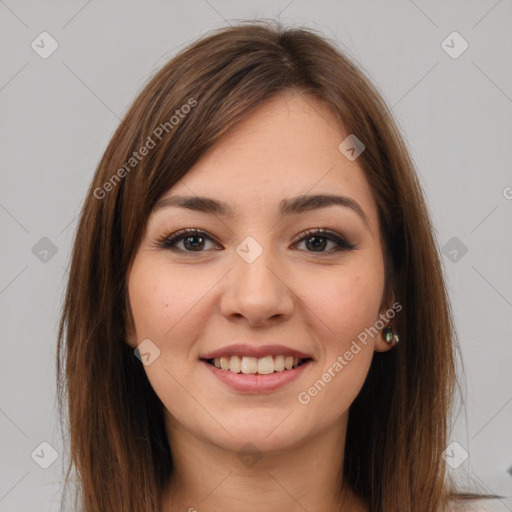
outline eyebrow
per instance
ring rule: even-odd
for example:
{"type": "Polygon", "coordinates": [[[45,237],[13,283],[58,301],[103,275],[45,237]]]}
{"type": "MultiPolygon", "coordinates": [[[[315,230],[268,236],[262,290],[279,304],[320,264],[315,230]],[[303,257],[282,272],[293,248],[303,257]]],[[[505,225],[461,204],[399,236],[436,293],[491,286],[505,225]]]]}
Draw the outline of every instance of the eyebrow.
{"type": "MultiPolygon", "coordinates": [[[[357,213],[362,219],[369,229],[370,228],[367,216],[361,206],[354,199],[342,195],[324,194],[318,195],[302,195],[292,198],[281,200],[278,213],[282,215],[298,214],[336,205],[351,209],[357,213]]],[[[192,196],[178,196],[176,195],[161,199],[156,203],[153,210],[156,211],[168,207],[178,207],[209,214],[213,214],[232,218],[236,213],[229,204],[208,197],[192,196]]]]}

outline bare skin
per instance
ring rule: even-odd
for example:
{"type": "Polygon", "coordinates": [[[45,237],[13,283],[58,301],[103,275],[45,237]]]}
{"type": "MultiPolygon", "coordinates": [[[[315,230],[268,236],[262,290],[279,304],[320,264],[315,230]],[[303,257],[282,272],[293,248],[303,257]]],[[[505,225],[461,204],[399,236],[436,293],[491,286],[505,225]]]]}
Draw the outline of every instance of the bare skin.
{"type": "Polygon", "coordinates": [[[294,93],[285,93],[257,109],[163,196],[204,196],[228,203],[236,214],[233,218],[166,205],[153,211],[128,276],[128,291],[135,325],[127,342],[134,348],[146,338],[159,348],[161,354],[144,371],[164,406],[168,437],[177,471],[164,496],[163,511],[266,511],[365,512],[369,507],[348,488],[339,496],[349,408],[365,381],[374,352],[391,349],[380,334],[359,345],[360,350],[337,371],[332,366],[349,351],[358,335],[377,321],[392,305],[384,302],[384,264],[376,202],[357,160],[349,161],[337,147],[347,137],[328,108],[317,100],[294,93]],[[297,379],[271,392],[249,394],[232,388],[221,381],[199,356],[234,343],[254,345],[279,344],[310,354],[313,359],[297,379]],[[350,197],[361,206],[368,223],[353,209],[338,205],[284,215],[277,213],[281,200],[306,194],[336,194],[350,197]],[[175,244],[175,251],[159,247],[158,241],[186,227],[205,231],[207,235],[188,234],[175,244]],[[249,264],[236,250],[249,235],[263,249],[260,255],[249,264]],[[303,234],[306,229],[326,228],[356,247],[337,251],[337,243],[321,234],[303,234]],[[307,391],[330,369],[330,380],[317,394],[307,391]],[[243,461],[239,451],[249,442],[257,452],[256,458],[243,461]]]}

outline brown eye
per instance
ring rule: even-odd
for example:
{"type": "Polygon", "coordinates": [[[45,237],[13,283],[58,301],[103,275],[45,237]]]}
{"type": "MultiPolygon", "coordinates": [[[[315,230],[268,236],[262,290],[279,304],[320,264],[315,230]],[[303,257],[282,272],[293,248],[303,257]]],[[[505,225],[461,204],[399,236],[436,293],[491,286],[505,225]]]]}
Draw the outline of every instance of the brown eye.
{"type": "Polygon", "coordinates": [[[300,238],[298,242],[304,241],[307,248],[311,248],[311,251],[306,252],[329,253],[347,250],[351,250],[355,248],[355,245],[349,243],[342,237],[333,232],[323,229],[314,229],[305,231],[305,235],[300,238]],[[324,250],[329,242],[334,243],[334,248],[327,251],[324,250]]]}
{"type": "Polygon", "coordinates": [[[205,245],[207,240],[212,240],[212,238],[203,231],[195,229],[183,229],[172,235],[165,237],[159,241],[158,245],[160,248],[177,252],[204,252],[205,245]],[[183,244],[181,248],[177,245],[183,241],[183,244]]]}

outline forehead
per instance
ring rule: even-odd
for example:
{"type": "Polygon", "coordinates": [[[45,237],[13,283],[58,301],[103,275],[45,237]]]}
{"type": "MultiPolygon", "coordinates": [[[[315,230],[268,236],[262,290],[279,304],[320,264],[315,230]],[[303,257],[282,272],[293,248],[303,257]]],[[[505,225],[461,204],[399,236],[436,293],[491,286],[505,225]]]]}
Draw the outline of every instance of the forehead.
{"type": "Polygon", "coordinates": [[[309,96],[296,93],[287,93],[273,98],[250,114],[194,165],[183,178],[164,194],[163,199],[177,195],[210,197],[228,203],[234,215],[255,215],[271,210],[276,215],[282,211],[283,199],[304,195],[321,194],[338,194],[352,199],[361,205],[371,225],[376,226],[376,204],[363,170],[356,161],[349,161],[337,148],[347,135],[335,116],[326,104],[309,96]]]}

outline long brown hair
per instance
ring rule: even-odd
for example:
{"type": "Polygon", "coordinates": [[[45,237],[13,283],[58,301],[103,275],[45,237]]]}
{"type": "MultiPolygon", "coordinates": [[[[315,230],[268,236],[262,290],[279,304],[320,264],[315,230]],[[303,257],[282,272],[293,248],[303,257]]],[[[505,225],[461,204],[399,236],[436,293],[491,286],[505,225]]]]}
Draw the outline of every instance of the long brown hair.
{"type": "Polygon", "coordinates": [[[440,511],[448,504],[453,489],[449,486],[442,454],[447,444],[448,422],[456,380],[455,361],[457,343],[438,250],[424,198],[406,146],[385,103],[360,69],[329,40],[306,28],[283,28],[279,23],[248,22],[215,31],[186,48],[159,71],[136,98],[112,138],[96,170],[82,210],[72,254],[68,285],[62,312],[57,351],[57,382],[60,414],[66,408],[70,442],[70,459],[66,477],[68,481],[73,467],[78,471],[77,492],[85,512],[160,512],[163,487],[173,475],[173,459],[164,427],[163,406],[151,387],[142,366],[125,341],[130,318],[127,305],[126,274],[143,235],[147,219],[157,200],[236,124],[265,101],[285,91],[295,90],[327,103],[347,133],[354,133],[367,147],[358,158],[377,202],[386,260],[386,289],[403,307],[395,325],[402,341],[391,352],[375,353],[365,384],[350,408],[344,463],[344,478],[354,491],[366,500],[373,512],[440,511]]]}

